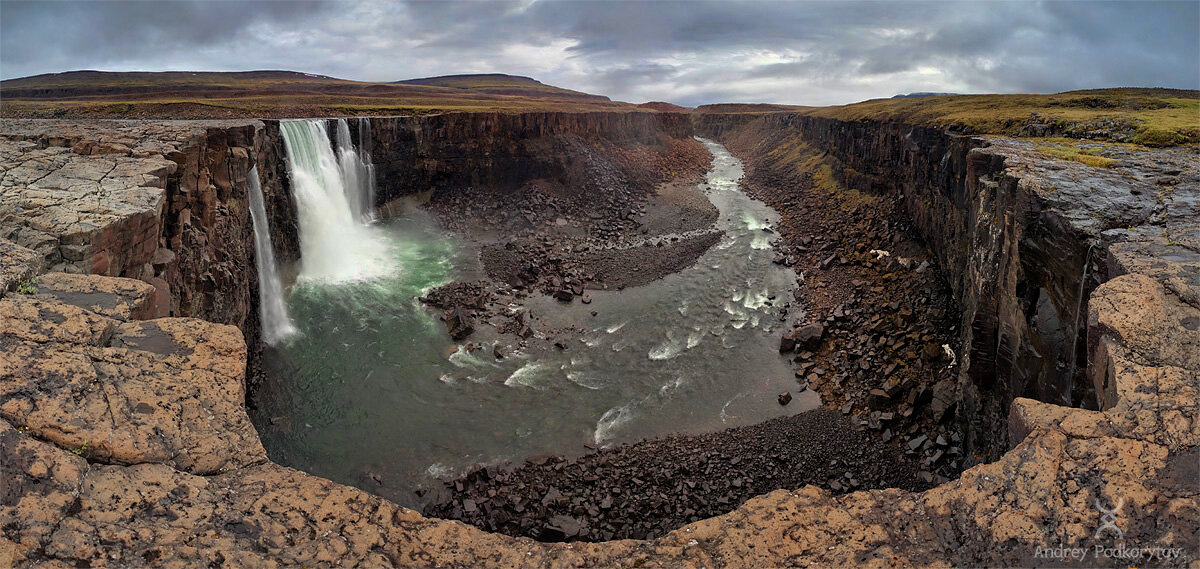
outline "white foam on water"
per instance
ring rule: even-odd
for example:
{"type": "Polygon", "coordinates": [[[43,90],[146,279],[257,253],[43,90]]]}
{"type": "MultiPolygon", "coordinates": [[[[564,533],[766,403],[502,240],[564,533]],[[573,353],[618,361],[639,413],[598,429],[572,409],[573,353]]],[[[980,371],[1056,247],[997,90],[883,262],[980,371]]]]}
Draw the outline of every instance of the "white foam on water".
{"type": "Polygon", "coordinates": [[[500,366],[493,362],[479,357],[467,350],[466,344],[460,344],[455,352],[453,352],[447,359],[456,366],[462,368],[472,368],[477,369],[490,367],[493,368],[499,368],[500,366]]]}
{"type": "Polygon", "coordinates": [[[427,467],[426,472],[429,476],[440,479],[448,478],[455,474],[455,470],[452,468],[441,463],[433,463],[427,467]]]}
{"type": "Polygon", "coordinates": [[[670,359],[678,356],[683,350],[683,344],[675,338],[668,331],[668,339],[663,342],[649,351],[648,356],[650,360],[660,361],[670,359]]]}
{"type": "Polygon", "coordinates": [[[727,423],[730,419],[737,418],[737,416],[730,416],[727,412],[728,407],[735,401],[745,395],[743,393],[739,393],[732,398],[723,405],[720,412],[719,416],[722,422],[723,423],[727,423]]]}
{"type": "Polygon", "coordinates": [[[680,390],[685,385],[685,381],[682,376],[678,376],[661,386],[659,391],[660,395],[666,397],[680,390]]]}
{"type": "Polygon", "coordinates": [[[579,371],[571,371],[566,373],[566,377],[573,383],[591,390],[601,390],[605,384],[603,380],[595,374],[579,371]]]}
{"type": "Polygon", "coordinates": [[[602,444],[614,438],[615,432],[618,428],[632,420],[634,415],[631,404],[624,405],[612,408],[605,412],[597,422],[593,436],[593,441],[597,444],[602,444]]]}
{"type": "Polygon", "coordinates": [[[529,387],[543,389],[544,387],[537,386],[537,381],[544,370],[548,368],[547,364],[535,362],[530,362],[515,371],[505,380],[504,385],[512,387],[517,386],[529,387]]]}

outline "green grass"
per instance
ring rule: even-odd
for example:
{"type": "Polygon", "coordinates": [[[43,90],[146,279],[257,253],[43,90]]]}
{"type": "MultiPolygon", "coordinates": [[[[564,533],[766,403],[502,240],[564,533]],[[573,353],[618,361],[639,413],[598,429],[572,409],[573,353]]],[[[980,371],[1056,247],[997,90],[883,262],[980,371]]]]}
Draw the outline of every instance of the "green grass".
{"type": "Polygon", "coordinates": [[[1118,160],[1099,155],[1097,150],[1081,148],[1073,145],[1053,144],[1037,144],[1036,149],[1043,154],[1056,159],[1073,161],[1099,168],[1110,168],[1118,162],[1118,160]]]}
{"type": "Polygon", "coordinates": [[[1200,142],[1200,100],[1193,92],[1162,90],[1113,89],[1063,93],[1052,95],[962,95],[904,99],[873,100],[851,105],[813,109],[808,114],[848,120],[889,120],[945,128],[955,127],[970,133],[1016,135],[1035,112],[1039,118],[1037,122],[1057,125],[1068,132],[1080,132],[1105,124],[1126,125],[1134,132],[1128,142],[1149,146],[1165,146],[1200,142]]]}
{"type": "Polygon", "coordinates": [[[37,282],[36,276],[34,279],[24,280],[19,283],[16,290],[17,293],[23,295],[32,295],[37,293],[36,280],[37,282]]]}

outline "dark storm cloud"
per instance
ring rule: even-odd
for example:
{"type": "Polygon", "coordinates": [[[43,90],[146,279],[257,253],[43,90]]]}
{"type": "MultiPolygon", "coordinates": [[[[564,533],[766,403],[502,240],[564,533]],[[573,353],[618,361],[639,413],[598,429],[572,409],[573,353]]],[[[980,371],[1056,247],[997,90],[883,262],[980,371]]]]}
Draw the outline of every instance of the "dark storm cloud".
{"type": "Polygon", "coordinates": [[[0,60],[5,78],[35,73],[105,66],[110,62],[158,61],[159,54],[174,54],[187,50],[220,50],[257,23],[264,22],[284,25],[310,18],[324,8],[321,2],[308,1],[285,4],[278,2],[217,2],[183,1],[166,2],[124,1],[119,2],[69,1],[40,2],[4,1],[0,6],[0,60]]]}
{"type": "Polygon", "coordinates": [[[0,72],[5,78],[66,69],[241,69],[284,68],[373,81],[462,72],[503,72],[533,76],[545,82],[637,102],[662,99],[690,105],[729,100],[817,104],[841,103],[911,91],[1001,92],[1051,92],[1079,88],[1134,85],[1200,88],[1200,2],[800,2],[514,2],[229,3],[0,3],[0,72]]]}

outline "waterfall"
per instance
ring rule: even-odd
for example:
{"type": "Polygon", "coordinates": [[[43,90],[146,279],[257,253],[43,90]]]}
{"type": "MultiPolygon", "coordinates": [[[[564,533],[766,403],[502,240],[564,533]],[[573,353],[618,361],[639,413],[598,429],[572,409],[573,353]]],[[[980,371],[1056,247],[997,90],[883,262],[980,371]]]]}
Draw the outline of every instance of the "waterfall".
{"type": "Polygon", "coordinates": [[[354,146],[346,119],[338,119],[336,140],[338,149],[338,161],[344,177],[348,200],[352,210],[362,222],[370,222],[373,218],[375,189],[374,168],[370,161],[369,150],[369,120],[359,119],[359,142],[357,152],[354,146]]]}
{"type": "Polygon", "coordinates": [[[249,200],[252,223],[255,239],[257,269],[259,285],[260,311],[263,340],[268,344],[274,344],[294,334],[296,329],[290,320],[284,299],[282,287],[274,257],[268,219],[266,215],[264,200],[256,166],[248,172],[249,200]]]}
{"type": "Polygon", "coordinates": [[[286,150],[288,169],[298,212],[301,249],[301,265],[299,279],[329,282],[345,282],[377,278],[393,272],[395,264],[388,254],[388,244],[383,234],[367,225],[373,200],[373,170],[354,150],[345,120],[339,120],[337,126],[340,152],[336,153],[327,132],[325,120],[295,120],[280,122],[286,150]]]}

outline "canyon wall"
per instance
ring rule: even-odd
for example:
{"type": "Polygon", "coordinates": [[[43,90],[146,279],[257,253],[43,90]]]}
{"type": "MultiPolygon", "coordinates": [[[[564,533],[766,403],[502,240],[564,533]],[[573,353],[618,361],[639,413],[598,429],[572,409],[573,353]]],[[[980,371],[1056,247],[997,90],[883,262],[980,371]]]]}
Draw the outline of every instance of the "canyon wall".
{"type": "MultiPolygon", "coordinates": [[[[245,173],[257,162],[277,241],[293,229],[277,125],[270,123],[78,123],[3,121],[0,138],[0,443],[0,566],[350,566],[540,567],[985,566],[1046,564],[1045,549],[1118,545],[1100,524],[1115,523],[1130,547],[1157,547],[1175,554],[1137,562],[1184,566],[1197,562],[1196,444],[1200,443],[1200,239],[1195,150],[1184,148],[1152,153],[1132,149],[1111,172],[1043,158],[1029,141],[960,137],[914,127],[775,115],[700,118],[698,131],[724,140],[754,168],[772,168],[808,184],[805,157],[817,157],[841,184],[899,198],[937,255],[963,307],[963,406],[971,405],[970,391],[1014,398],[1006,420],[985,435],[1011,432],[1012,451],[923,493],[875,489],[836,496],[813,486],[761,495],[726,515],[693,523],[654,541],[547,544],[489,534],[456,522],[429,519],[370,494],[273,464],[265,456],[244,408],[247,349],[256,345],[252,333],[183,315],[253,328],[257,294],[245,194],[245,173]],[[1087,393],[1086,374],[1099,410],[1076,409],[1019,397],[1087,393]],[[1088,356],[1087,374],[1069,346],[1078,343],[1088,356]],[[50,270],[29,291],[29,276],[50,270]],[[1100,506],[1113,507],[1111,523],[1101,516],[1100,506]],[[1069,391],[1054,389],[1065,376],[1069,391]]],[[[522,181],[482,156],[462,159],[495,171],[480,180],[522,181]]],[[[1096,566],[1129,566],[1130,559],[1096,556],[1096,566]]],[[[431,164],[419,181],[445,180],[431,164]]],[[[429,190],[413,183],[387,195],[429,190]]]]}
{"type": "Polygon", "coordinates": [[[826,166],[834,184],[899,200],[938,262],[961,308],[961,363],[958,416],[971,452],[994,458],[1007,447],[1002,436],[1010,401],[1020,396],[1062,405],[1095,408],[1102,403],[1087,373],[1087,298],[1100,283],[1124,271],[1111,262],[1110,246],[1119,242],[1137,242],[1153,248],[1179,242],[1174,254],[1195,257],[1198,247],[1196,194],[1198,175],[1193,156],[1144,150],[1117,149],[1117,167],[1111,170],[1045,157],[1027,140],[959,136],[939,129],[876,121],[851,122],[789,113],[697,115],[697,132],[723,141],[751,165],[796,183],[811,183],[816,166],[826,166]]]}
{"type": "MultiPolygon", "coordinates": [[[[502,199],[531,182],[547,184],[576,197],[594,197],[617,187],[645,185],[661,176],[653,159],[645,160],[642,152],[655,156],[668,154],[672,145],[691,139],[692,125],[687,114],[638,112],[534,112],[526,113],[455,113],[402,117],[373,117],[362,121],[352,118],[346,121],[356,145],[364,124],[369,130],[369,153],[376,172],[376,209],[383,218],[403,210],[401,203],[409,199],[425,200],[436,197],[479,203],[498,197],[502,199]],[[596,187],[597,177],[604,177],[610,188],[596,187]]],[[[277,120],[267,120],[263,129],[259,149],[259,165],[277,255],[281,262],[299,259],[298,227],[284,160],[286,155],[277,120]]],[[[334,122],[327,125],[331,141],[336,139],[334,122]]]]}
{"type": "MultiPolygon", "coordinates": [[[[5,120],[1,133],[0,238],[40,256],[40,270],[137,278],[156,286],[158,315],[192,317],[242,328],[252,348],[258,345],[258,291],[246,183],[251,167],[257,166],[278,261],[285,264],[299,260],[298,218],[288,179],[285,148],[278,121],[88,121],[80,122],[5,120]]],[[[653,174],[647,165],[619,161],[620,156],[641,148],[663,149],[670,141],[689,138],[691,126],[686,115],[646,113],[546,113],[515,114],[471,113],[369,119],[371,148],[378,179],[377,207],[413,194],[466,192],[475,187],[504,193],[536,179],[579,191],[590,190],[582,173],[600,164],[625,182],[653,174]]],[[[356,140],[360,122],[352,119],[348,122],[356,140]]],[[[30,274],[5,285],[11,289],[30,274]]]]}
{"type": "Polygon", "coordinates": [[[219,122],[78,122],[6,120],[0,138],[4,174],[0,186],[0,238],[39,253],[43,270],[137,278],[155,286],[155,313],[161,316],[189,316],[240,327],[256,339],[256,285],[246,193],[246,176],[255,162],[263,124],[257,121],[219,122]]]}
{"type": "Polygon", "coordinates": [[[378,174],[380,202],[419,192],[466,188],[514,189],[532,180],[548,180],[567,185],[583,185],[574,175],[580,170],[572,163],[586,159],[585,153],[609,146],[628,148],[663,144],[667,138],[688,138],[691,134],[690,120],[685,114],[609,112],[579,113],[544,112],[513,114],[491,113],[463,113],[413,117],[380,118],[371,120],[372,153],[378,174]]]}

